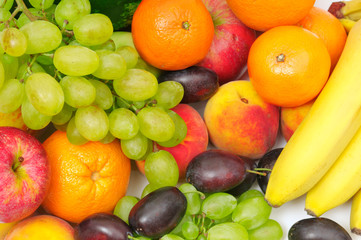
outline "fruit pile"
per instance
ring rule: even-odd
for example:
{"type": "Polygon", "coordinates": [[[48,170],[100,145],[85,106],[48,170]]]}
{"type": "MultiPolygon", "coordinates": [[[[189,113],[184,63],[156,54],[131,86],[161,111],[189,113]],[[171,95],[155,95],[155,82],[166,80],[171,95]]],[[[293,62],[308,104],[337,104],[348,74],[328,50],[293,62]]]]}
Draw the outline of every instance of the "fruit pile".
{"type": "Polygon", "coordinates": [[[361,186],[359,154],[361,137],[359,108],[361,103],[358,80],[361,73],[358,64],[360,46],[359,0],[330,4],[329,12],[315,6],[316,0],[299,1],[291,6],[286,0],[181,0],[128,0],[124,1],[74,0],[0,0],[0,157],[0,223],[0,239],[85,239],[209,239],[244,240],[317,239],[352,239],[350,234],[361,235],[361,186]],[[305,213],[312,216],[285,227],[275,214],[271,219],[272,209],[305,195],[305,213]],[[321,215],[353,198],[349,231],[331,219],[321,215]],[[137,170],[147,183],[135,186],[130,174],[137,170]],[[142,191],[140,196],[128,194],[134,187],[142,191]],[[280,136],[285,145],[279,148],[280,136]]]}

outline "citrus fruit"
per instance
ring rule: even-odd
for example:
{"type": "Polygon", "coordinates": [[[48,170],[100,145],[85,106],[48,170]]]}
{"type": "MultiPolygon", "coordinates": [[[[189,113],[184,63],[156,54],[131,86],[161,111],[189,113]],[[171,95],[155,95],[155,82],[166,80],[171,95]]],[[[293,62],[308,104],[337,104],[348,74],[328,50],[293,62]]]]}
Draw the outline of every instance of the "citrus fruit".
{"type": "Polygon", "coordinates": [[[343,50],[346,41],[347,35],[345,29],[339,20],[333,15],[327,11],[323,9],[317,7],[313,7],[310,11],[308,15],[297,24],[302,27],[309,30],[314,33],[323,40],[329,52],[331,59],[331,69],[333,69],[337,62],[343,50]]]}
{"type": "Polygon", "coordinates": [[[81,145],[74,145],[69,142],[65,132],[60,131],[56,131],[44,141],[43,146],[47,153],[51,168],[51,179],[49,191],[43,203],[44,209],[54,215],[71,222],[78,223],[91,214],[99,212],[112,212],[118,200],[126,194],[129,181],[131,168],[130,161],[121,150],[119,141],[115,139],[112,143],[105,144],[98,142],[91,142],[81,145]]]}
{"type": "Polygon", "coordinates": [[[157,68],[165,70],[177,70],[184,69],[201,61],[207,54],[211,45],[214,33],[214,25],[210,14],[201,0],[184,0],[180,1],[168,0],[142,0],[133,16],[132,25],[132,33],[134,44],[140,55],[145,61],[157,68]]]}
{"type": "Polygon", "coordinates": [[[305,17],[313,6],[316,0],[310,0],[294,1],[290,2],[289,0],[256,0],[258,1],[250,0],[227,0],[228,5],[234,13],[244,24],[253,29],[260,31],[265,31],[271,28],[278,26],[287,25],[291,25],[295,24],[305,17]]]}
{"type": "Polygon", "coordinates": [[[283,107],[293,107],[301,105],[311,100],[317,96],[327,81],[329,75],[331,62],[329,53],[323,41],[313,33],[303,28],[296,26],[281,26],[270,29],[259,36],[251,47],[248,59],[248,69],[250,80],[258,94],[266,101],[275,105],[283,107]]]}

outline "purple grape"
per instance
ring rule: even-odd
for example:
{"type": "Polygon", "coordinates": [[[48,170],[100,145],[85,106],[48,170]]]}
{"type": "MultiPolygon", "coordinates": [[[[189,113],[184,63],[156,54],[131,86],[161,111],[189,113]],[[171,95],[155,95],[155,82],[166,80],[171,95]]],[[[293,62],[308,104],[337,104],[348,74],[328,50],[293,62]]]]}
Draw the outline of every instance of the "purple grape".
{"type": "MultiPolygon", "coordinates": [[[[272,170],[275,163],[277,159],[281,152],[282,152],[283,148],[275,148],[277,149],[273,149],[268,152],[260,159],[258,163],[257,168],[264,168],[272,170]]],[[[271,172],[272,171],[263,171],[267,174],[265,176],[259,175],[257,177],[257,181],[263,193],[267,192],[266,191],[271,172]]]]}

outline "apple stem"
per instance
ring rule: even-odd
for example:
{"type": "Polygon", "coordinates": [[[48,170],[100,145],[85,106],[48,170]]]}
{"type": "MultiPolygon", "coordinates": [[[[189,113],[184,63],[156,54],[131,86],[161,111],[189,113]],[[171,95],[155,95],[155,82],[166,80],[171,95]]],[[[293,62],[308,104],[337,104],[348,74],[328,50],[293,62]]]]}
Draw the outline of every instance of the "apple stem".
{"type": "Polygon", "coordinates": [[[24,160],[25,159],[21,156],[20,155],[17,159],[17,162],[16,159],[12,167],[13,171],[16,172],[18,168],[19,168],[21,164],[24,160]]]}
{"type": "Polygon", "coordinates": [[[277,62],[284,62],[285,60],[285,55],[282,53],[276,57],[277,62]]]}

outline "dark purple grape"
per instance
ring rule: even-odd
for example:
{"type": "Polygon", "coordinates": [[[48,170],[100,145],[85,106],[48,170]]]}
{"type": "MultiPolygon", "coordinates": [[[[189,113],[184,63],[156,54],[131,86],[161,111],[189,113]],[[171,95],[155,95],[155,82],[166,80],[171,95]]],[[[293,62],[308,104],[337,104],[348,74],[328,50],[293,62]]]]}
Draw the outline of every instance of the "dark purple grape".
{"type": "Polygon", "coordinates": [[[308,219],[303,219],[299,221],[292,225],[288,233],[288,239],[291,240],[347,240],[351,240],[352,238],[344,228],[334,221],[330,219],[326,218],[306,218],[308,219]]]}
{"type": "MultiPolygon", "coordinates": [[[[264,168],[272,170],[275,163],[277,159],[281,152],[282,152],[283,148],[275,148],[277,149],[273,149],[268,152],[260,159],[258,163],[257,168],[264,168]]],[[[263,193],[265,194],[268,183],[270,177],[271,171],[265,171],[263,172],[267,174],[265,176],[259,175],[257,175],[257,181],[263,193]]]]}
{"type": "Polygon", "coordinates": [[[116,216],[112,214],[106,213],[96,213],[91,215],[86,218],[75,227],[75,240],[98,240],[100,239],[105,240],[127,240],[129,236],[133,236],[131,229],[123,220],[116,216]]]}
{"type": "Polygon", "coordinates": [[[232,153],[222,150],[216,149],[212,149],[203,152],[197,155],[192,159],[187,167],[186,172],[186,181],[190,183],[199,191],[206,193],[211,193],[228,191],[238,185],[244,180],[245,176],[246,169],[245,162],[238,156],[232,153]]]}
{"type": "Polygon", "coordinates": [[[245,177],[243,181],[238,185],[231,189],[226,192],[229,193],[236,197],[240,196],[243,193],[250,189],[256,180],[257,176],[257,174],[255,173],[249,172],[249,170],[254,170],[257,164],[256,164],[255,160],[254,160],[247,158],[241,158],[244,160],[245,164],[245,177]]]}
{"type": "Polygon", "coordinates": [[[187,203],[186,197],[184,195],[177,187],[162,187],[148,194],[137,203],[135,205],[131,210],[129,216],[129,224],[135,233],[141,236],[152,238],[158,238],[168,233],[175,228],[182,219],[186,211],[187,203]]]}
{"type": "Polygon", "coordinates": [[[181,103],[192,103],[201,101],[205,100],[209,98],[216,92],[219,87],[219,83],[217,74],[214,71],[204,67],[198,66],[192,66],[183,70],[171,71],[166,71],[161,74],[158,78],[158,82],[171,81],[175,81],[181,83],[184,89],[184,95],[181,103]]]}

